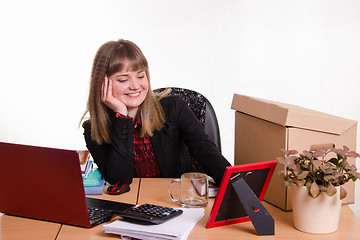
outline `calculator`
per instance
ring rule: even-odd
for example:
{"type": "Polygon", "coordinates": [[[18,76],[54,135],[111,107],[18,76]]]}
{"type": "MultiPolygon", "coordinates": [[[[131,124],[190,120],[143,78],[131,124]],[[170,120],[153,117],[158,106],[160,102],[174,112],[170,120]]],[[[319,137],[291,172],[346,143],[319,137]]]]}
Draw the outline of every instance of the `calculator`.
{"type": "Polygon", "coordinates": [[[160,224],[168,220],[180,215],[184,212],[180,209],[167,207],[150,204],[144,204],[142,205],[138,205],[126,210],[121,212],[117,212],[117,216],[118,215],[122,217],[126,220],[131,220],[134,222],[140,221],[144,223],[155,224],[160,224]]]}

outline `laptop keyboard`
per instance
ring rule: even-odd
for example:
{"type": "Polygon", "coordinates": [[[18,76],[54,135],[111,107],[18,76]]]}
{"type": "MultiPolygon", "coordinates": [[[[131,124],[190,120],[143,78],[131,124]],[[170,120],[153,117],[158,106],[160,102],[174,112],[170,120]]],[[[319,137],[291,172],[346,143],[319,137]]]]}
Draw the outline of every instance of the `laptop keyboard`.
{"type": "Polygon", "coordinates": [[[110,210],[101,209],[94,207],[90,207],[86,208],[88,209],[88,214],[90,222],[92,220],[96,220],[112,214],[112,211],[110,210]]]}

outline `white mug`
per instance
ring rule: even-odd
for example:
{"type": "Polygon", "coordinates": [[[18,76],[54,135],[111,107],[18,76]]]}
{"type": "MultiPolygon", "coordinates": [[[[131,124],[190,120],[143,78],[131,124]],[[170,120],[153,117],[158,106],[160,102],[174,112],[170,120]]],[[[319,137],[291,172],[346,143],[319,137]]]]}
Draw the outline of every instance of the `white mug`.
{"type": "Polygon", "coordinates": [[[170,197],[173,201],[180,202],[182,207],[203,207],[207,206],[208,202],[209,194],[209,189],[208,176],[203,173],[191,172],[182,174],[180,179],[175,179],[170,182],[169,187],[169,193],[170,197]],[[180,197],[176,199],[173,196],[171,190],[172,184],[179,181],[180,185],[180,197]]]}

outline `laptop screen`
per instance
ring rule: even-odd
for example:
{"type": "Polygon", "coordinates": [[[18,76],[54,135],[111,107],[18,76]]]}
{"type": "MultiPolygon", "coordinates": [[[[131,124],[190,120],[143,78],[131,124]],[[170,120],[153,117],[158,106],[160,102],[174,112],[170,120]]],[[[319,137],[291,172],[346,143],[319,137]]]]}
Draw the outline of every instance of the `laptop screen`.
{"type": "Polygon", "coordinates": [[[86,202],[78,155],[77,151],[39,147],[7,143],[0,143],[0,212],[13,215],[45,220],[81,226],[88,226],[89,222],[87,212],[86,202]]]}

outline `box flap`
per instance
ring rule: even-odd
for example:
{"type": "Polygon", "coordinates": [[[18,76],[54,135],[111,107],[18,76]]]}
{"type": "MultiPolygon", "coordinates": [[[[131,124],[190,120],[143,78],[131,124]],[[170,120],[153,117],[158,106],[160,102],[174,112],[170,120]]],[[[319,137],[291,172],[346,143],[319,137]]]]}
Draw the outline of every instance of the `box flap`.
{"type": "Polygon", "coordinates": [[[294,127],[330,133],[339,135],[341,134],[357,123],[357,121],[347,119],[309,109],[294,105],[267,100],[238,94],[234,94],[231,108],[238,111],[249,115],[287,127],[294,127]]]}

